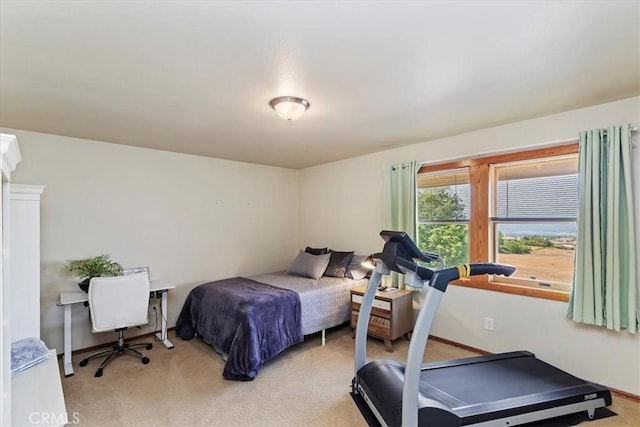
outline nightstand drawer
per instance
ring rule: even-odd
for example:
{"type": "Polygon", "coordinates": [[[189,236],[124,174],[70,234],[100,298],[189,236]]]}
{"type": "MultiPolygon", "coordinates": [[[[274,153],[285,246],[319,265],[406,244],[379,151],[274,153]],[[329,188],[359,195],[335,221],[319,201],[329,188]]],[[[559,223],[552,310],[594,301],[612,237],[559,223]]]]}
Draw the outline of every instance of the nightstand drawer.
{"type": "MultiPolygon", "coordinates": [[[[376,298],[373,302],[373,307],[388,311],[392,310],[391,309],[391,302],[387,301],[380,300],[376,298]]],[[[352,302],[360,304],[362,304],[363,298],[363,296],[361,295],[356,294],[352,294],[352,302]]]]}

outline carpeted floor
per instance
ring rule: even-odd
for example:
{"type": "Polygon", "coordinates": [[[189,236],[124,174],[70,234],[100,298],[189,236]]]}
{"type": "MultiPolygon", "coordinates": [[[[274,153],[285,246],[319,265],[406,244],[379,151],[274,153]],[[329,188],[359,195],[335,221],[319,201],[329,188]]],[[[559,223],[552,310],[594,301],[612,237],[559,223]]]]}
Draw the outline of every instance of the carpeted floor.
{"type": "MultiPolygon", "coordinates": [[[[62,380],[70,423],[82,426],[343,426],[365,426],[364,421],[349,394],[353,370],[353,341],[350,328],[346,326],[327,331],[327,345],[322,348],[319,334],[307,338],[304,343],[287,350],[263,366],[257,378],[250,382],[225,381],[222,377],[224,361],[211,347],[198,340],[184,341],[170,334],[176,348],[169,350],[157,342],[147,354],[152,362],[143,366],[138,359],[128,356],[118,357],[105,368],[103,377],[97,379],[93,376],[99,361],[95,359],[82,369],[77,363],[86,355],[80,354],[74,356],[75,375],[62,380]]],[[[637,426],[640,419],[640,404],[614,395],[614,404],[609,408],[619,415],[587,423],[595,427],[614,426],[637,426]]],[[[396,340],[393,353],[386,352],[381,341],[369,339],[367,359],[384,358],[405,362],[408,342],[403,339],[396,340]]],[[[426,361],[443,360],[476,355],[458,348],[432,341],[428,345],[426,361]]]]}

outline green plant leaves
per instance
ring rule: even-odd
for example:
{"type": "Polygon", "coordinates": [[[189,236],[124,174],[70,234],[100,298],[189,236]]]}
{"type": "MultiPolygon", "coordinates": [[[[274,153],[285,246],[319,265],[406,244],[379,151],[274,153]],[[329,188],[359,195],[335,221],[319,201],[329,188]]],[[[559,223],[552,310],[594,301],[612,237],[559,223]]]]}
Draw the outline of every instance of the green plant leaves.
{"type": "Polygon", "coordinates": [[[81,279],[96,277],[105,277],[122,275],[123,271],[121,264],[111,260],[109,254],[102,254],[102,255],[76,260],[68,260],[64,268],[75,276],[81,279]]]}

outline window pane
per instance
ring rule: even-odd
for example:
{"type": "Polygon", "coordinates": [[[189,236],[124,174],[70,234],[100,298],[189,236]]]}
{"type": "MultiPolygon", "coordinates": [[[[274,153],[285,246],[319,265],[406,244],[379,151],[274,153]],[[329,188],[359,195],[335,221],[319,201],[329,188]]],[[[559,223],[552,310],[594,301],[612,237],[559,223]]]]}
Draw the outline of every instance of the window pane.
{"type": "Polygon", "coordinates": [[[496,262],[513,265],[517,268],[514,277],[544,282],[564,284],[572,284],[573,279],[575,246],[577,231],[577,223],[542,223],[510,224],[496,223],[498,248],[496,255],[496,262]]]}
{"type": "Polygon", "coordinates": [[[421,251],[434,252],[440,255],[445,261],[447,267],[468,262],[468,224],[418,224],[418,245],[421,251]]]}
{"type": "Polygon", "coordinates": [[[514,218],[559,218],[573,219],[577,218],[578,202],[578,189],[577,156],[572,156],[568,158],[555,159],[495,167],[495,175],[497,182],[496,210],[493,216],[501,219],[514,218]]]}
{"type": "Polygon", "coordinates": [[[469,221],[469,216],[470,196],[469,173],[468,168],[460,169],[418,175],[418,190],[417,194],[418,216],[418,221],[445,221],[458,220],[469,221]]]}

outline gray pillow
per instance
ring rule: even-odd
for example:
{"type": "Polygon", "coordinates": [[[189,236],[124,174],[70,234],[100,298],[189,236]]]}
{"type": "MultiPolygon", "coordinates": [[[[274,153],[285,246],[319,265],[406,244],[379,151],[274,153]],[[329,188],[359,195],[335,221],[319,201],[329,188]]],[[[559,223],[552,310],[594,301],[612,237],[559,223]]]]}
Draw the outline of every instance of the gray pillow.
{"type": "Polygon", "coordinates": [[[366,277],[370,272],[370,270],[361,264],[366,260],[367,256],[363,255],[354,255],[351,260],[347,269],[346,277],[351,279],[360,280],[366,277]]]}
{"type": "Polygon", "coordinates": [[[301,250],[293,262],[288,271],[289,274],[291,274],[314,279],[318,279],[322,277],[329,263],[332,254],[314,255],[301,250]]]}

